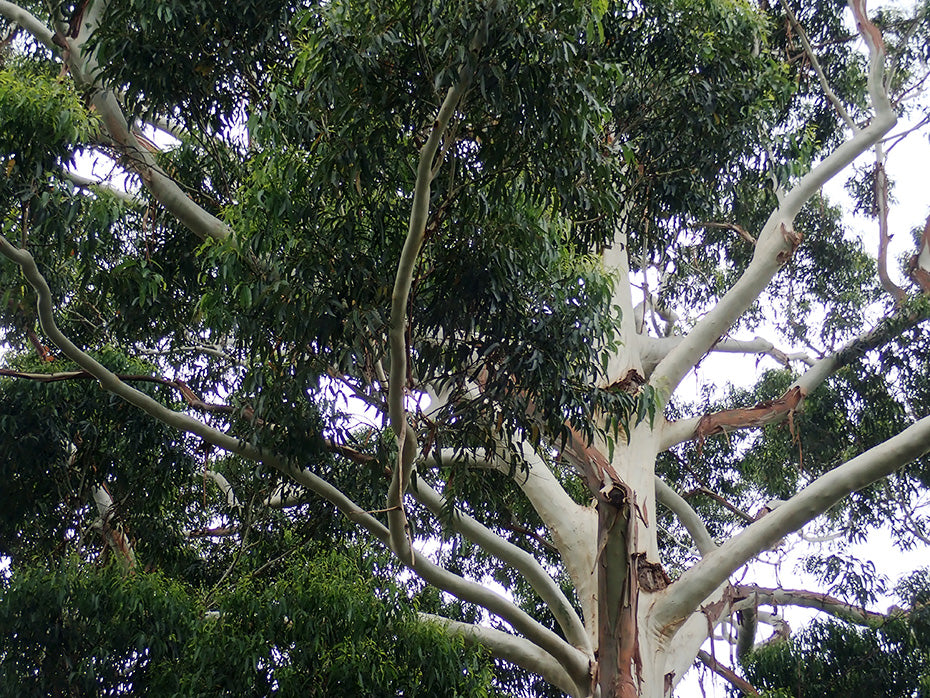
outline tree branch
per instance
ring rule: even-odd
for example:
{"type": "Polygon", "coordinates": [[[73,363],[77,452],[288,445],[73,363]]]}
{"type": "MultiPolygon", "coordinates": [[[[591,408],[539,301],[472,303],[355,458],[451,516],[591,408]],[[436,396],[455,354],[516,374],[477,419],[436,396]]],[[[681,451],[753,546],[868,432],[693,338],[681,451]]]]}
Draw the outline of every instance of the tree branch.
{"type": "Polygon", "coordinates": [[[421,620],[438,624],[450,635],[464,638],[466,642],[480,644],[488,648],[494,656],[513,663],[530,672],[538,674],[548,682],[574,698],[582,698],[586,695],[551,655],[524,639],[493,628],[456,621],[431,614],[421,612],[417,614],[421,620]]]}
{"type": "Polygon", "coordinates": [[[760,695],[756,689],[744,679],[740,677],[731,669],[720,663],[706,651],[699,650],[697,657],[707,667],[730,683],[744,695],[749,696],[758,696],[760,695]]]}
{"type": "Polygon", "coordinates": [[[433,168],[435,156],[457,107],[471,82],[473,71],[467,64],[460,70],[456,84],[449,89],[434,121],[427,142],[421,147],[407,234],[396,272],[389,324],[390,373],[388,383],[388,412],[397,443],[397,462],[387,496],[388,519],[392,546],[402,559],[412,554],[408,536],[406,515],[403,506],[403,495],[408,485],[417,449],[415,433],[408,424],[404,402],[407,378],[407,308],[415,263],[422,245],[428,220],[431,184],[436,174],[433,168]]]}
{"type": "Polygon", "coordinates": [[[229,507],[233,509],[239,509],[241,505],[235,494],[233,487],[226,478],[222,474],[212,470],[206,469],[201,473],[204,479],[209,478],[218,485],[225,496],[229,507]]]}
{"type": "Polygon", "coordinates": [[[100,0],[91,3],[82,21],[80,30],[76,39],[66,38],[67,48],[63,54],[70,71],[79,87],[91,92],[91,106],[98,112],[114,146],[119,152],[125,165],[140,176],[145,187],[160,204],[198,237],[205,240],[227,241],[231,239],[231,230],[227,225],[194,203],[168,175],[158,166],[150,152],[139,141],[131,131],[113,92],[100,82],[97,58],[91,53],[85,54],[84,49],[89,39],[96,30],[108,3],[100,0]]]}
{"type": "Polygon", "coordinates": [[[0,14],[19,26],[29,33],[45,46],[54,52],[59,52],[61,47],[54,42],[54,33],[36,17],[20,6],[6,0],[0,0],[0,14]]]}
{"type": "Polygon", "coordinates": [[[826,594],[812,591],[762,587],[754,585],[736,585],[737,596],[744,598],[732,605],[734,610],[762,605],[783,606],[796,606],[819,610],[849,622],[874,628],[888,621],[888,616],[853,605],[826,594]]]}
{"type": "Polygon", "coordinates": [[[144,205],[143,201],[121,189],[109,185],[104,182],[100,181],[66,170],[62,172],[63,177],[79,188],[93,192],[100,191],[117,198],[125,203],[136,206],[144,205]]]}
{"type": "Polygon", "coordinates": [[[701,554],[704,555],[718,547],[710,535],[702,519],[686,501],[671,487],[660,478],[655,476],[656,499],[673,513],[679,520],[688,532],[701,554]]]}
{"type": "MultiPolygon", "coordinates": [[[[479,546],[484,550],[520,572],[550,610],[570,643],[593,657],[593,649],[582,622],[559,587],[538,561],[526,551],[507,541],[464,512],[455,509],[451,518],[451,525],[466,538],[479,546]]],[[[421,478],[411,487],[411,494],[436,516],[442,518],[448,505],[447,500],[421,478]]]]}
{"type": "MultiPolygon", "coordinates": [[[[786,367],[793,361],[800,361],[809,366],[813,366],[816,361],[804,352],[787,352],[778,348],[770,341],[760,337],[756,337],[751,340],[743,340],[727,338],[721,338],[708,350],[713,353],[729,353],[753,355],[768,355],[786,367]]],[[[645,375],[649,376],[661,360],[675,347],[683,341],[683,335],[663,337],[641,337],[640,342],[644,346],[643,359],[643,367],[645,375]]]]}
{"type": "Polygon", "coordinates": [[[721,545],[688,570],[670,587],[663,592],[664,596],[655,606],[655,621],[660,631],[671,636],[692,611],[734,572],[755,556],[826,511],[846,496],[891,473],[912,460],[930,451],[930,417],[925,417],[895,436],[823,475],[790,499],[721,545]]]}
{"type": "Polygon", "coordinates": [[[726,333],[761,293],[800,243],[801,235],[793,230],[793,222],[803,206],[823,185],[874,144],[893,127],[897,119],[884,88],[884,48],[879,30],[865,16],[864,0],[849,0],[849,5],[856,17],[861,35],[869,48],[869,64],[868,88],[875,113],[869,125],[837,148],[820,162],[787,194],[767,221],[758,239],[751,262],[737,281],[691,331],[657,366],[651,380],[655,387],[671,395],[684,377],[710,348],[726,333]]]}

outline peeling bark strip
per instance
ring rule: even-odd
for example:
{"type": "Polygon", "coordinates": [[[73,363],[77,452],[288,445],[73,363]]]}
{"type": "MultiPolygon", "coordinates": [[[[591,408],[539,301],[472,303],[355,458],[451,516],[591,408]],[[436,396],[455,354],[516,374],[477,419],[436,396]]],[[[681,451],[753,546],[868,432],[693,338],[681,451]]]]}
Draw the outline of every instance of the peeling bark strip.
{"type": "Polygon", "coordinates": [[[919,246],[918,253],[912,256],[908,264],[908,273],[912,280],[920,286],[921,290],[925,293],[930,293],[930,216],[928,216],[923,232],[919,241],[919,246]]]}
{"type": "Polygon", "coordinates": [[[876,160],[874,172],[874,194],[879,226],[878,276],[883,287],[899,304],[906,299],[906,292],[894,283],[888,274],[887,263],[888,248],[891,237],[888,224],[888,209],[889,185],[881,154],[881,144],[876,146],[876,160]]]}
{"type": "MultiPolygon", "coordinates": [[[[592,445],[587,444],[583,436],[572,427],[568,427],[569,436],[564,446],[562,453],[583,478],[588,486],[593,496],[598,497],[598,492],[606,501],[612,498],[611,492],[621,483],[621,479],[604,455],[592,445]]],[[[623,497],[629,499],[629,491],[627,487],[623,497]]]]}
{"type": "Polygon", "coordinates": [[[779,264],[783,264],[792,258],[794,253],[801,243],[803,238],[803,234],[797,231],[788,229],[783,222],[781,225],[781,232],[784,240],[789,245],[789,249],[784,250],[777,255],[776,259],[779,264]]]}
{"type": "Polygon", "coordinates": [[[597,562],[598,643],[596,672],[593,679],[603,698],[636,698],[639,694],[638,681],[643,673],[639,647],[637,613],[639,586],[635,567],[637,556],[630,554],[636,524],[630,499],[619,502],[609,501],[601,494],[597,506],[599,540],[597,562]]]}
{"type": "Polygon", "coordinates": [[[790,418],[796,410],[799,404],[806,395],[800,386],[795,386],[787,391],[783,396],[775,400],[763,401],[750,408],[741,408],[721,411],[701,417],[694,434],[700,443],[708,436],[740,428],[763,426],[770,423],[783,416],[790,418]]]}
{"type": "Polygon", "coordinates": [[[866,6],[866,0],[849,0],[848,4],[854,14],[860,33],[863,37],[874,49],[882,54],[886,53],[882,35],[880,31],[868,18],[866,6]]]}
{"type": "Polygon", "coordinates": [[[609,388],[616,389],[629,394],[636,394],[641,386],[648,381],[634,369],[630,369],[624,377],[610,384],[609,388]]]}

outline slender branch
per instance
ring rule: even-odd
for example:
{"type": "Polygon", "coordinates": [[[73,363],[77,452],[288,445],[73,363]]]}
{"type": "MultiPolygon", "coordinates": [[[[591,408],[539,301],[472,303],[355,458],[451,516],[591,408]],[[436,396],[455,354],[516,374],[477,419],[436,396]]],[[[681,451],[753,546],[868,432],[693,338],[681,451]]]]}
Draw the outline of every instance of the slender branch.
{"type": "Polygon", "coordinates": [[[701,554],[705,555],[716,548],[716,544],[710,535],[702,519],[688,503],[671,487],[656,475],[655,481],[656,495],[656,500],[669,509],[679,520],[688,532],[701,554]]]}
{"type": "MultiPolygon", "coordinates": [[[[114,374],[121,382],[148,382],[164,385],[178,390],[189,407],[205,412],[230,415],[239,414],[246,419],[253,419],[254,413],[250,407],[237,408],[229,405],[203,402],[183,381],[142,374],[114,374]]],[[[0,368],[0,376],[25,379],[45,383],[73,380],[92,380],[96,378],[91,372],[83,370],[51,373],[36,373],[0,368]]],[[[376,461],[376,457],[359,451],[347,445],[337,443],[329,439],[323,439],[323,446],[332,453],[340,455],[358,464],[369,465],[376,461]]]]}
{"type": "Polygon", "coordinates": [[[930,417],[925,417],[890,439],[826,473],[788,500],[721,545],[684,573],[664,594],[655,606],[655,619],[661,631],[671,635],[693,610],[734,572],[755,556],[826,511],[846,496],[891,473],[912,460],[930,451],[930,417]]]}
{"type": "Polygon", "coordinates": [[[65,178],[78,187],[92,192],[101,191],[107,194],[115,197],[126,203],[136,206],[143,205],[143,201],[121,189],[109,185],[104,182],[97,180],[66,170],[61,173],[65,178]]]}
{"type": "Polygon", "coordinates": [[[417,614],[423,621],[436,623],[452,636],[460,636],[470,643],[478,643],[488,648],[494,656],[513,663],[530,672],[538,674],[551,684],[575,698],[581,698],[586,695],[551,655],[524,639],[493,628],[455,621],[431,614],[421,612],[417,614]]]}
{"type": "Polygon", "coordinates": [[[783,0],[782,4],[791,25],[801,42],[804,51],[820,83],[825,95],[831,103],[841,118],[854,134],[860,130],[842,103],[833,91],[821,66],[814,50],[803,27],[798,20],[788,0],[783,0]]]}
{"type": "Polygon", "coordinates": [[[435,156],[457,107],[472,81],[473,69],[466,65],[460,71],[456,84],[449,89],[434,121],[427,141],[421,148],[407,235],[398,264],[393,292],[389,324],[390,374],[388,384],[388,410],[398,449],[397,463],[387,497],[388,516],[392,545],[397,553],[404,558],[412,553],[408,539],[406,515],[403,508],[403,495],[408,484],[417,450],[415,434],[408,424],[404,402],[407,377],[407,309],[415,263],[422,245],[428,220],[431,184],[436,174],[433,169],[435,156]]]}
{"type": "Polygon", "coordinates": [[[723,496],[707,487],[702,486],[684,493],[683,497],[686,499],[699,494],[709,497],[720,504],[729,511],[747,523],[752,523],[756,519],[738,507],[733,504],[723,496]]]}
{"type": "MultiPolygon", "coordinates": [[[[501,537],[466,513],[456,510],[451,517],[451,525],[466,538],[479,546],[484,550],[520,572],[550,610],[570,643],[593,656],[593,650],[583,624],[570,603],[550,575],[532,555],[501,537]]],[[[411,489],[412,495],[438,517],[443,517],[448,504],[446,499],[420,478],[411,489]]]]}
{"type": "Polygon", "coordinates": [[[730,230],[736,233],[741,238],[752,245],[756,245],[756,239],[743,227],[736,223],[724,222],[699,222],[689,227],[694,229],[705,228],[714,228],[730,230]]]}
{"type": "Polygon", "coordinates": [[[697,658],[711,670],[729,682],[744,695],[751,696],[758,696],[760,695],[756,689],[744,679],[740,677],[731,669],[720,663],[706,651],[700,650],[698,653],[697,658]]]}
{"type": "Polygon", "coordinates": [[[734,610],[762,605],[785,606],[796,606],[819,610],[849,622],[870,627],[876,627],[888,621],[888,616],[853,605],[826,594],[812,591],[762,587],[754,585],[737,585],[736,594],[744,599],[733,604],[734,610]]]}
{"type": "Polygon", "coordinates": [[[868,352],[885,345],[906,330],[928,319],[928,311],[918,306],[913,309],[900,309],[893,315],[882,320],[872,329],[852,339],[839,350],[813,363],[808,370],[797,379],[780,399],[750,408],[731,410],[665,423],[659,447],[660,452],[686,441],[713,433],[763,426],[785,419],[791,411],[797,410],[804,398],[840,369],[859,360],[868,352]]]}
{"type": "Polygon", "coordinates": [[[813,366],[816,361],[804,352],[786,352],[778,348],[770,341],[756,336],[753,340],[740,340],[725,338],[718,341],[712,348],[711,352],[768,355],[786,367],[790,365],[790,361],[800,361],[809,366],[813,366]]]}
{"type": "MultiPolygon", "coordinates": [[[[750,340],[745,340],[726,338],[721,338],[708,350],[713,353],[725,353],[769,356],[788,368],[792,362],[799,361],[812,367],[817,361],[805,352],[788,352],[780,349],[769,340],[760,337],[756,337],[750,340]]],[[[663,337],[641,337],[640,342],[644,348],[643,355],[643,366],[645,375],[649,376],[661,360],[675,347],[683,341],[684,337],[680,335],[663,337]]]]}

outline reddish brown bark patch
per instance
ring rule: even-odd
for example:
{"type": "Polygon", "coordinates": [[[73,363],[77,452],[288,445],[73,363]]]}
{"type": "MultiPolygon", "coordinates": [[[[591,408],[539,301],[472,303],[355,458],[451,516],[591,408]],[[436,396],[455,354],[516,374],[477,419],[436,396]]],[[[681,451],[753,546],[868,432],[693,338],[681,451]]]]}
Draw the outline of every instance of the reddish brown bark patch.
{"type": "Polygon", "coordinates": [[[700,442],[709,436],[740,428],[764,426],[773,422],[782,417],[791,417],[804,397],[804,393],[799,386],[795,386],[778,399],[761,402],[752,407],[726,410],[707,415],[701,418],[695,431],[695,435],[700,442]]]}

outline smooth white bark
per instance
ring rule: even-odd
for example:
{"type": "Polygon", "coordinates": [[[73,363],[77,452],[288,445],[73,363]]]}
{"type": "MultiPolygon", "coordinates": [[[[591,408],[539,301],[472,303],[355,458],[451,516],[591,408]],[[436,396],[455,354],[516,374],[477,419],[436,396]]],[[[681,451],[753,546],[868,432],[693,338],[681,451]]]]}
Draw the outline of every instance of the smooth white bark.
{"type": "Polygon", "coordinates": [[[588,692],[579,688],[561,666],[548,654],[535,645],[521,638],[493,628],[455,621],[431,614],[420,612],[419,616],[422,620],[436,623],[451,635],[463,637],[468,642],[481,644],[491,650],[493,655],[511,662],[531,672],[539,674],[547,681],[574,698],[584,698],[588,692]]]}
{"type": "MultiPolygon", "coordinates": [[[[510,464],[499,458],[488,459],[481,450],[471,454],[473,460],[467,461],[476,467],[492,469],[512,476],[546,526],[572,580],[585,622],[585,626],[591,637],[590,646],[596,646],[596,626],[597,592],[595,570],[597,531],[597,515],[593,508],[580,505],[572,500],[543,459],[528,444],[523,444],[522,452],[525,468],[511,472],[510,464]]],[[[441,463],[461,457],[453,451],[445,449],[435,456],[441,463]]]]}
{"type": "Polygon", "coordinates": [[[609,354],[605,373],[599,383],[601,387],[606,387],[624,378],[629,370],[636,370],[641,376],[643,371],[639,343],[640,336],[637,330],[636,315],[633,307],[629,262],[628,238],[624,231],[618,227],[614,235],[612,245],[605,250],[602,256],[602,262],[606,271],[613,274],[613,292],[611,305],[617,308],[620,313],[620,334],[623,344],[618,345],[616,349],[609,354]]]}
{"type": "Polygon", "coordinates": [[[121,189],[111,186],[105,182],[81,175],[77,173],[69,171],[63,171],[63,176],[77,187],[91,191],[102,191],[109,195],[113,196],[126,203],[137,206],[143,204],[141,200],[121,189]]]}
{"type": "Polygon", "coordinates": [[[654,619],[663,632],[672,633],[703,600],[731,574],[755,556],[788,534],[798,530],[849,494],[893,472],[912,460],[930,451],[930,417],[926,417],[890,439],[823,475],[796,495],[721,545],[688,570],[670,587],[663,592],[664,597],[656,605],[654,619]]]}
{"type": "Polygon", "coordinates": [[[45,46],[55,52],[59,52],[60,48],[53,43],[53,32],[41,21],[22,7],[6,0],[0,0],[0,14],[21,27],[45,46]]]}
{"type": "Polygon", "coordinates": [[[703,521],[690,505],[672,488],[657,476],[655,480],[656,494],[657,501],[667,507],[676,516],[692,538],[702,556],[717,548],[716,544],[710,535],[703,521]]]}
{"type": "Polygon", "coordinates": [[[219,486],[225,497],[227,502],[227,506],[233,509],[239,509],[240,503],[235,494],[234,489],[227,479],[222,474],[212,470],[204,470],[202,475],[205,479],[209,479],[219,486]]]}

